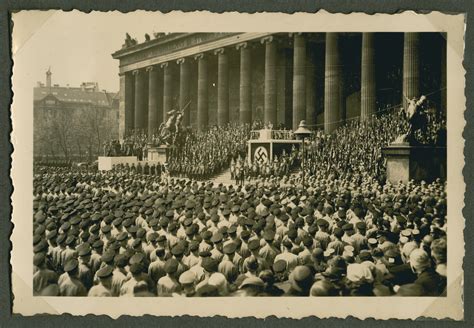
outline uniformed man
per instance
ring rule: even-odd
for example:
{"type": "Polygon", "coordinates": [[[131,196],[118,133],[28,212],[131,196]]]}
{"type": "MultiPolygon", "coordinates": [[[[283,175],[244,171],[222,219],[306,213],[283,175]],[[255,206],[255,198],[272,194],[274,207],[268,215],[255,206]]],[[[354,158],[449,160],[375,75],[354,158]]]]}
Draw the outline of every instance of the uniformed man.
{"type": "Polygon", "coordinates": [[[109,297],[113,295],[111,290],[112,286],[112,279],[114,268],[108,265],[97,271],[97,276],[99,279],[99,284],[92,287],[88,292],[88,296],[95,297],[109,297]]]}
{"type": "Polygon", "coordinates": [[[178,278],[176,274],[178,269],[179,263],[175,258],[170,258],[172,259],[167,260],[165,264],[165,268],[166,275],[158,280],[157,287],[157,296],[172,296],[173,293],[177,293],[181,292],[181,287],[177,279],[178,278]]]}
{"type": "Polygon", "coordinates": [[[79,263],[77,259],[73,258],[64,264],[64,269],[65,273],[64,273],[59,277],[58,281],[60,296],[87,296],[87,291],[85,287],[81,281],[77,277],[78,273],[78,269],[79,263]]]}
{"type": "Polygon", "coordinates": [[[33,294],[36,296],[59,296],[58,275],[53,271],[48,269],[46,262],[46,257],[44,253],[38,253],[34,255],[33,263],[36,268],[36,271],[33,276],[33,294]]]}

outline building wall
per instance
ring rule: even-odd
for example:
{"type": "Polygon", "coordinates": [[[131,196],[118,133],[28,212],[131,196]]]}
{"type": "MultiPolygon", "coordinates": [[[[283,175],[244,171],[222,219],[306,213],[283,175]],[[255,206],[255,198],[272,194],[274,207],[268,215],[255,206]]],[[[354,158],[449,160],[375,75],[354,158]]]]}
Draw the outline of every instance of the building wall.
{"type": "MultiPolygon", "coordinates": [[[[235,47],[242,41],[247,41],[251,54],[251,108],[253,121],[263,121],[264,115],[265,69],[265,44],[260,41],[272,34],[277,44],[276,74],[277,78],[276,114],[277,122],[290,129],[293,125],[293,36],[286,33],[189,33],[191,34],[170,35],[170,45],[161,40],[150,41],[149,47],[145,44],[121,50],[113,54],[114,58],[121,60],[120,71],[145,68],[167,62],[175,68],[177,59],[184,58],[191,61],[191,71],[190,91],[192,101],[190,107],[190,122],[192,127],[196,127],[197,87],[197,64],[193,57],[203,52],[207,59],[208,75],[208,126],[217,125],[218,64],[215,50],[223,47],[229,58],[229,121],[239,121],[240,52],[235,47]]],[[[404,33],[374,33],[374,47],[375,95],[370,99],[375,99],[375,112],[386,112],[402,106],[404,39],[404,33]]],[[[337,80],[341,88],[340,96],[336,95],[337,101],[330,102],[338,106],[328,105],[327,112],[338,109],[337,117],[341,120],[361,117],[362,33],[339,33],[338,54],[341,73],[337,80]]],[[[331,79],[326,76],[325,68],[326,54],[326,33],[304,33],[306,37],[306,58],[308,63],[306,69],[310,71],[312,85],[306,89],[306,100],[310,105],[305,113],[310,121],[313,128],[322,128],[324,124],[325,88],[331,79]],[[310,107],[315,111],[311,116],[310,107]]],[[[440,92],[446,85],[443,68],[446,60],[442,53],[446,48],[445,36],[439,33],[420,33],[420,89],[423,94],[430,94],[430,104],[438,109],[445,103],[446,92],[440,92]]],[[[173,82],[174,108],[178,105],[179,93],[179,69],[175,70],[173,82]]]]}

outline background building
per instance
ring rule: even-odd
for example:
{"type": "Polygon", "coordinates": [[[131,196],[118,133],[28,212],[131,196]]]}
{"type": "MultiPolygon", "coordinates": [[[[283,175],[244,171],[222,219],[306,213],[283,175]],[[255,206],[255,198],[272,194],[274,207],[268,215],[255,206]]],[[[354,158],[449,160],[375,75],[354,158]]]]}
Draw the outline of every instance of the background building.
{"type": "Polygon", "coordinates": [[[321,127],[329,134],[346,119],[359,117],[363,120],[378,112],[398,108],[403,105],[403,94],[409,98],[429,94],[428,101],[429,105],[441,112],[446,110],[446,35],[439,33],[173,33],[169,34],[157,33],[153,39],[147,35],[145,42],[140,43],[128,36],[123,47],[111,56],[120,61],[120,122],[119,133],[122,138],[129,130],[155,131],[166,118],[166,114],[169,110],[182,107],[189,102],[184,120],[185,124],[201,130],[207,126],[232,122],[251,123],[258,120],[295,129],[302,118],[314,127],[321,127]]]}
{"type": "Polygon", "coordinates": [[[52,74],[49,69],[46,73],[46,85],[38,81],[38,86],[34,88],[34,154],[35,160],[57,160],[91,161],[96,159],[98,155],[102,153],[104,142],[108,142],[112,138],[118,138],[118,109],[119,103],[118,94],[99,89],[98,82],[85,82],[79,87],[60,86],[51,82],[52,74]]]}

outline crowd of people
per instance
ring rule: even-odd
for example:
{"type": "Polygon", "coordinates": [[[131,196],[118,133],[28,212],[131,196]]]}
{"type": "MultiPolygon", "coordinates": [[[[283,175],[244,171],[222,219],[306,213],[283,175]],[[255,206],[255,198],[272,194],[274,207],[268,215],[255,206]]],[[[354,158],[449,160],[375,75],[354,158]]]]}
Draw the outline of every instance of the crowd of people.
{"type": "Polygon", "coordinates": [[[446,184],[441,182],[401,185],[380,184],[373,178],[360,183],[345,179],[311,177],[303,188],[297,177],[292,185],[282,186],[276,180],[266,185],[259,181],[245,186],[228,186],[192,180],[167,178],[128,171],[77,171],[61,168],[44,167],[34,177],[34,295],[91,296],[368,296],[376,295],[425,296],[443,295],[446,285],[446,184]]]}
{"type": "MultiPolygon", "coordinates": [[[[350,121],[329,136],[316,132],[310,139],[306,148],[306,178],[303,186],[302,171],[291,173],[291,169],[302,162],[302,153],[297,148],[274,158],[270,162],[249,164],[245,157],[252,126],[231,125],[202,132],[186,131],[182,147],[171,147],[167,165],[116,165],[112,171],[98,171],[92,168],[41,166],[35,168],[33,218],[34,275],[33,280],[34,294],[45,296],[167,296],[171,297],[250,296],[441,296],[446,294],[447,256],[447,206],[446,183],[439,180],[429,183],[389,184],[384,177],[385,164],[380,149],[405,130],[404,121],[395,112],[364,122],[350,121]],[[205,180],[229,166],[235,186],[205,180]],[[244,184],[245,177],[253,181],[244,184]]],[[[146,137],[134,136],[119,147],[129,153],[132,145],[146,145],[146,137]]],[[[437,132],[429,130],[431,140],[437,143],[437,132]]]]}
{"type": "Polygon", "coordinates": [[[168,156],[168,168],[171,175],[178,177],[186,177],[200,179],[207,179],[219,173],[228,168],[232,159],[243,158],[246,156],[247,148],[247,143],[250,133],[251,125],[229,124],[222,127],[215,126],[208,130],[200,132],[189,130],[183,135],[184,140],[180,147],[172,147],[168,156]]]}
{"type": "MultiPolygon", "coordinates": [[[[381,150],[396,140],[396,138],[407,131],[407,124],[403,116],[403,112],[395,110],[379,116],[374,116],[369,120],[362,122],[358,119],[350,119],[331,134],[326,134],[321,130],[316,130],[308,141],[305,150],[305,170],[311,175],[322,177],[333,176],[343,179],[362,181],[368,177],[375,178],[382,184],[386,178],[386,162],[381,150]]],[[[446,145],[446,123],[444,119],[436,117],[432,112],[428,114],[429,123],[424,131],[416,131],[416,138],[421,144],[446,145]]],[[[302,163],[302,153],[300,149],[296,149],[298,163],[302,163]]]]}
{"type": "Polygon", "coordinates": [[[297,149],[294,147],[288,154],[284,151],[278,158],[277,154],[271,161],[263,162],[255,161],[251,163],[245,158],[238,157],[236,160],[232,159],[230,165],[231,180],[235,180],[236,184],[243,185],[247,181],[251,182],[256,179],[262,179],[266,180],[273,179],[281,179],[289,176],[293,169],[296,167],[300,160],[300,155],[297,149]]]}
{"type": "Polygon", "coordinates": [[[131,131],[126,135],[122,141],[115,139],[109,141],[104,144],[104,149],[103,156],[113,157],[120,156],[135,156],[141,161],[147,159],[147,152],[149,140],[147,133],[138,130],[136,131],[131,131]]]}

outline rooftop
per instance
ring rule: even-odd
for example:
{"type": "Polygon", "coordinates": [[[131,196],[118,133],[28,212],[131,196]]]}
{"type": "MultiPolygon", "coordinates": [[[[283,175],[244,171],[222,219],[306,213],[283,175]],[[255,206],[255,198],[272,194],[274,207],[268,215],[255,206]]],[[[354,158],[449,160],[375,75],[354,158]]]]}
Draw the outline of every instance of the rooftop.
{"type": "Polygon", "coordinates": [[[100,91],[94,90],[89,90],[79,87],[63,87],[54,85],[50,87],[44,86],[39,86],[34,88],[34,101],[40,101],[50,94],[62,102],[75,103],[80,103],[84,104],[87,103],[102,106],[111,106],[113,99],[117,99],[119,93],[110,93],[104,90],[100,91]]]}

